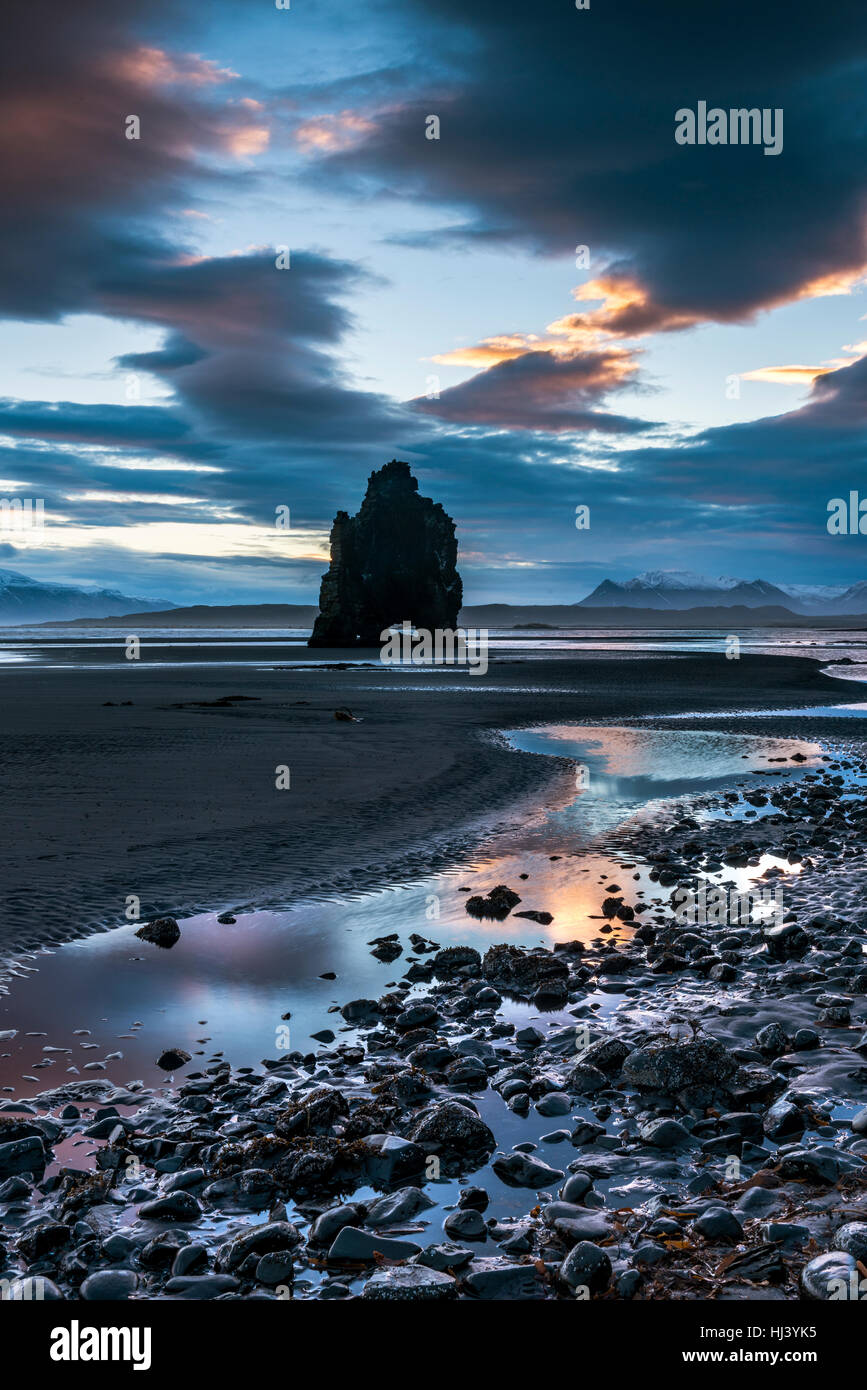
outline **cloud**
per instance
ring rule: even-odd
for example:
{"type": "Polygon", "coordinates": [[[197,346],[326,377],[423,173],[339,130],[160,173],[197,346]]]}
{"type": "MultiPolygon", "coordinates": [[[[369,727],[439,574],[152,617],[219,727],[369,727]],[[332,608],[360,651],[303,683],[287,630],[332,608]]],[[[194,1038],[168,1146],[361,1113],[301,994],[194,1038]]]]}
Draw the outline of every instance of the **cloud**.
{"type": "Polygon", "coordinates": [[[354,389],[342,373],[334,353],[353,321],[343,302],[347,294],[367,278],[357,266],[312,253],[293,254],[289,268],[280,269],[273,250],[166,265],[144,275],[106,281],[103,296],[112,313],[163,326],[168,334],[162,351],[125,355],[118,364],[129,370],[144,369],[168,382],[208,439],[260,441],[293,446],[385,441],[399,413],[378,395],[354,389]]]}
{"type": "MultiPolygon", "coordinates": [[[[228,507],[251,520],[273,515],[277,503],[289,505],[302,516],[322,518],[323,508],[340,504],[351,478],[360,478],[389,448],[406,415],[380,396],[354,388],[341,368],[337,353],[352,320],[343,300],[365,277],[356,266],[311,253],[293,254],[290,269],[278,269],[273,251],[245,255],[171,262],[147,270],[104,277],[101,302],[109,313],[162,327],[166,335],[161,349],[124,355],[116,364],[131,376],[143,371],[160,377],[174,393],[168,405],[88,405],[65,402],[0,401],[0,435],[29,445],[29,475],[42,477],[48,502],[56,496],[71,515],[97,516],[96,494],[105,488],[105,468],[122,468],[125,455],[135,461],[143,451],[163,466],[141,480],[146,491],[165,493],[165,467],[177,461],[208,466],[206,516],[228,507]],[[39,452],[39,442],[75,448],[75,452],[39,452]],[[328,464],[310,469],[315,454],[325,454],[328,464]]],[[[199,497],[204,479],[194,474],[185,488],[183,476],[175,484],[179,498],[199,497]]],[[[13,447],[2,472],[15,477],[25,456],[13,447]]]]}
{"type": "Polygon", "coordinates": [[[141,468],[141,488],[148,520],[167,510],[165,469],[180,462],[208,464],[206,503],[195,502],[202,489],[176,486],[180,504],[207,520],[230,511],[255,523],[279,501],[318,519],[387,450],[400,410],[376,394],[356,389],[339,361],[352,321],[345,300],[366,281],[363,271],[346,261],[292,249],[290,269],[277,269],[275,248],[258,247],[233,255],[201,257],[177,239],[195,191],[231,181],[232,160],[248,161],[265,147],[269,133],[266,106],[229,67],[180,47],[179,32],[196,7],[183,3],[90,1],[81,7],[53,7],[44,0],[12,0],[0,116],[13,138],[4,142],[0,171],[4,192],[0,221],[5,253],[0,273],[0,317],[54,320],[81,312],[162,329],[163,341],[154,351],[127,354],[115,362],[123,371],[158,376],[173,393],[166,404],[87,405],[6,400],[0,403],[0,432],[8,441],[9,477],[23,466],[67,522],[114,523],[121,504],[106,497],[105,471],[145,454],[157,468],[141,468]],[[141,139],[125,139],[125,122],[132,113],[141,121],[141,139]],[[311,470],[312,456],[332,450],[328,464],[311,470]]]}
{"type": "MultiPolygon", "coordinates": [[[[90,405],[67,402],[38,402],[0,399],[0,434],[29,439],[50,439],[71,442],[138,448],[145,447],[183,449],[193,442],[190,422],[174,409],[138,406],[90,405]]],[[[194,447],[198,453],[203,447],[199,445],[194,447]]]]}
{"type": "Polygon", "coordinates": [[[689,498],[696,508],[693,525],[704,526],[702,507],[724,507],[726,514],[715,519],[717,525],[735,530],[747,515],[762,516],[769,532],[800,531],[817,539],[824,528],[826,499],[851,487],[856,488],[862,467],[864,430],[867,425],[867,356],[815,378],[808,401],[797,410],[757,420],[704,430],[673,448],[664,446],[642,451],[628,451],[619,458],[624,469],[652,469],[653,480],[663,496],[679,495],[689,498]]]}
{"type": "Polygon", "coordinates": [[[637,366],[628,352],[614,347],[604,351],[558,353],[551,350],[530,350],[519,354],[509,345],[503,358],[469,380],[442,391],[436,399],[417,398],[413,403],[416,410],[454,423],[496,426],[515,429],[559,432],[594,430],[609,433],[636,433],[651,427],[646,422],[612,414],[595,408],[608,393],[624,388],[637,366]]]}
{"type": "MultiPolygon", "coordinates": [[[[374,127],[347,151],[322,149],[311,175],[321,183],[339,180],[356,193],[402,189],[438,209],[463,211],[465,222],[443,236],[508,240],[547,255],[567,255],[578,244],[590,246],[594,274],[625,297],[608,326],[623,334],[686,327],[701,321],[735,322],[799,297],[844,291],[867,267],[866,128],[855,116],[867,72],[867,32],[858,0],[818,8],[809,0],[755,7],[749,0],[734,0],[714,17],[690,0],[673,0],[663,8],[635,0],[585,11],[551,0],[530,8],[520,0],[412,0],[413,23],[422,31],[414,80],[379,106],[374,95],[355,112],[374,127]],[[785,149],[770,160],[757,147],[676,145],[674,111],[700,99],[730,107],[782,108],[785,113],[785,149]],[[441,119],[441,139],[425,140],[425,120],[433,112],[441,119]]],[[[436,240],[436,229],[416,235],[418,245],[436,240]]]]}
{"type": "Polygon", "coordinates": [[[803,386],[811,384],[819,376],[828,372],[832,368],[797,364],[768,366],[740,373],[740,379],[775,384],[803,386]]]}
{"type": "Polygon", "coordinates": [[[299,123],[295,129],[295,140],[304,151],[326,151],[330,152],[349,149],[363,137],[371,134],[376,129],[371,121],[353,111],[343,111],[339,113],[313,117],[299,123]]]}
{"type": "Polygon", "coordinates": [[[0,315],[46,321],[86,312],[160,329],[160,346],[118,359],[124,372],[156,375],[172,394],[152,406],[0,401],[0,475],[45,497],[57,533],[37,564],[105,565],[101,578],[125,587],[126,566],[144,592],[230,594],[236,585],[312,598],[321,572],[323,531],[336,507],[358,505],[369,470],[394,454],[411,458],[422,486],[456,517],[470,575],[520,586],[531,571],[560,598],[571,581],[579,598],[605,571],[669,565],[698,567],[719,552],[722,569],[753,565],[843,553],[824,532],[824,495],[857,485],[865,424],[864,363],[756,368],[763,379],[815,378],[807,404],[787,414],[689,435],[611,411],[611,398],[641,382],[636,340],[713,321],[736,322],[791,299],[851,291],[865,262],[864,125],[858,120],[867,45],[860,4],[755,6],[736,0],[716,17],[683,0],[658,9],[636,0],[583,12],[554,0],[530,8],[513,0],[387,0],[396,64],[359,73],[366,50],[324,65],[329,82],[300,84],[275,98],[179,38],[185,2],[92,0],[78,7],[12,0],[0,116],[13,137],[0,161],[3,183],[0,315]],[[277,270],[273,248],[202,257],[182,239],[200,194],[250,187],[249,163],[269,148],[273,131],[292,134],[292,157],[351,219],[357,197],[410,204],[415,225],[428,208],[433,229],[416,231],[417,245],[509,243],[545,256],[571,257],[577,244],[590,247],[591,273],[565,314],[539,332],[495,333],[435,359],[474,370],[469,380],[403,407],[358,386],[342,360],[354,326],[349,306],[370,284],[360,267],[323,252],[292,250],[291,269],[277,270]],[[674,143],[674,110],[702,98],[723,104],[785,107],[785,150],[773,160],[750,148],[681,148],[674,143]],[[272,535],[275,505],[290,505],[296,534],[288,548],[272,535]],[[591,505],[591,530],[577,535],[575,505],[591,505]],[[125,140],[126,115],[141,118],[142,140],[125,140]],[[441,140],[424,139],[428,114],[441,116],[441,140]]]}
{"type": "Polygon", "coordinates": [[[0,278],[0,315],[25,319],[54,319],[98,301],[105,271],[139,273],[174,253],[159,227],[159,217],[186,204],[191,178],[217,178],[206,162],[220,155],[252,156],[264,147],[267,135],[260,113],[237,96],[235,74],[196,55],[173,54],[144,42],[137,31],[162,19],[179,17],[184,8],[133,0],[121,5],[99,0],[76,6],[53,5],[44,0],[8,0],[0,88],[0,122],[7,135],[0,152],[0,235],[5,246],[0,278]],[[139,118],[140,139],[126,139],[128,116],[139,118]]]}

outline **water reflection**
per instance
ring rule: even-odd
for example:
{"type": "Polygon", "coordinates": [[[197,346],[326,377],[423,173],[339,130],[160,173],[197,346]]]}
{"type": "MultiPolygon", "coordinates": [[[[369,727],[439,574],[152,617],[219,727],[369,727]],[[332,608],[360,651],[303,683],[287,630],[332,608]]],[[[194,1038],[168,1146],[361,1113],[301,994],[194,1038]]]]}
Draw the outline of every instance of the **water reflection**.
{"type": "MultiPolygon", "coordinates": [[[[650,880],[648,865],[613,857],[591,842],[600,832],[635,814],[648,814],[661,799],[712,787],[754,769],[781,769],[768,759],[803,751],[812,765],[819,755],[819,745],[690,731],[570,727],[511,734],[515,747],[569,756],[589,769],[589,781],[567,805],[551,809],[540,823],[503,842],[497,853],[443,874],[352,899],[300,902],[286,911],[241,911],[233,924],[220,924],[213,912],[185,919],[179,944],[165,952],[136,939],[134,924],[23,958],[23,972],[0,1002],[0,1030],[18,1030],[14,1038],[0,1042],[0,1082],[6,1094],[33,1095],[76,1076],[164,1084],[154,1060],[166,1046],[180,1046],[192,1053],[197,1067],[223,1054],[236,1065],[257,1066],[284,1046],[315,1051],[311,1034],[325,1027],[349,1038],[337,1006],[355,997],[377,997],[402,977],[413,957],[409,936],[413,932],[442,945],[469,943],[483,952],[491,943],[550,944],[576,939],[589,943],[602,933],[608,942],[626,938],[632,928],[601,916],[602,899],[617,892],[629,906],[669,895],[650,880]],[[552,913],[548,926],[512,914],[503,922],[479,921],[466,914],[466,898],[506,882],[522,896],[517,909],[552,913]],[[375,938],[397,932],[404,953],[389,965],[369,954],[375,938]],[[289,1038],[279,1031],[289,1022],[289,1038]]],[[[511,1004],[505,1015],[523,1023],[535,1014],[531,1005],[511,1004]]],[[[587,1004],[611,1008],[611,995],[599,995],[587,1004]]]]}

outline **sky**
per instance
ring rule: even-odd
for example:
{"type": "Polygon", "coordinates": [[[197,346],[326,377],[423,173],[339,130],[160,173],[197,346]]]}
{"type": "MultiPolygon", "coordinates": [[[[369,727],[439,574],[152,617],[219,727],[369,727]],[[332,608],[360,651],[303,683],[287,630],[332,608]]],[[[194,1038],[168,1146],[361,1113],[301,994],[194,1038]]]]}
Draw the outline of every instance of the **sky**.
{"type": "Polygon", "coordinates": [[[604,578],[623,580],[645,570],[682,570],[791,584],[848,585],[867,578],[866,536],[828,534],[828,502],[867,488],[864,445],[867,420],[867,28],[856,0],[697,6],[693,1],[519,0],[293,0],[286,9],[271,0],[78,0],[8,0],[8,38],[0,55],[0,237],[0,497],[44,500],[45,526],[28,531],[8,520],[0,536],[0,565],[43,580],[120,588],[125,594],[187,603],[316,602],[334,511],[358,509],[370,472],[392,457],[409,459],[421,488],[455,518],[466,602],[577,602],[604,578]],[[679,142],[677,112],[775,111],[783,145],[679,142]],[[589,507],[589,527],[576,528],[576,507],[589,507]]]}

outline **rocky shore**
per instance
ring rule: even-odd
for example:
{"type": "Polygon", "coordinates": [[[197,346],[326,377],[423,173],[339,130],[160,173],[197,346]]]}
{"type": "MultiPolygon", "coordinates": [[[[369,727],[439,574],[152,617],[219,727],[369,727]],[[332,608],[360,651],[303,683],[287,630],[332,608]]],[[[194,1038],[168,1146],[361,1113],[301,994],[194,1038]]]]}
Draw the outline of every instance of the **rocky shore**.
{"type": "MultiPolygon", "coordinates": [[[[379,959],[409,968],[380,998],[346,1000],[315,1052],[289,1051],[249,1069],[222,1060],[197,1071],[181,1048],[158,1059],[175,1077],[167,1088],[117,1087],[104,1078],[77,1079],[37,1096],[0,1105],[0,1270],[6,1297],[236,1299],[848,1299],[867,1295],[867,915],[858,911],[867,765],[856,749],[827,757],[822,769],[768,787],[755,776],[742,787],[662,810],[656,823],[618,831],[624,881],[631,871],[630,840],[652,866],[659,893],[629,906],[620,883],[608,882],[600,896],[598,937],[543,948],[448,946],[413,933],[376,943],[379,959]],[[764,882],[785,876],[785,912],[764,920],[680,920],[673,902],[684,886],[760,869],[767,850],[776,856],[764,882]],[[82,1171],[54,1154],[75,1137],[88,1142],[90,1165],[82,1171]],[[537,1021],[521,1025],[508,1016],[517,1001],[534,1007],[537,1021]],[[820,911],[832,884],[849,907],[820,911]],[[490,1205],[494,1181],[512,1200],[490,1205]]],[[[466,903],[470,915],[502,920],[521,910],[514,886],[495,884],[466,903]]]]}

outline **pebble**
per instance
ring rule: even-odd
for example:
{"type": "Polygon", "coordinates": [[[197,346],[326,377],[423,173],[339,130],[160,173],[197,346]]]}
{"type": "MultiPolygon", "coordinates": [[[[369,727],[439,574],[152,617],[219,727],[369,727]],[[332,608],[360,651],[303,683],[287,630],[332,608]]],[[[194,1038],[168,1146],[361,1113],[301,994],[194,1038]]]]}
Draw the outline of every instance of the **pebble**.
{"type": "Polygon", "coordinates": [[[471,1208],[451,1212],[443,1223],[443,1230],[445,1234],[454,1239],[476,1240],[485,1239],[487,1232],[486,1224],[481,1213],[471,1208]]]}
{"type": "Polygon", "coordinates": [[[852,1287],[857,1288],[861,1277],[855,1257],[849,1253],[837,1250],[832,1250],[810,1261],[801,1272],[801,1285],[806,1297],[817,1300],[834,1301],[849,1299],[852,1287]]]}
{"type": "Polygon", "coordinates": [[[604,1249],[589,1241],[581,1241],[573,1247],[560,1266],[559,1273],[562,1280],[574,1290],[583,1287],[588,1289],[590,1293],[600,1292],[608,1286],[612,1271],[610,1258],[604,1249]]]}
{"type": "Polygon", "coordinates": [[[339,1232],[328,1251],[328,1259],[335,1262],[366,1261],[372,1262],[379,1256],[395,1260],[406,1259],[420,1252],[421,1247],[413,1242],[374,1234],[352,1226],[345,1226],[339,1232]]]}
{"type": "Polygon", "coordinates": [[[134,1292],[138,1284],[138,1277],[132,1270],[100,1270],[88,1276],[81,1285],[80,1297],[88,1301],[125,1301],[134,1292]]]}
{"type": "Polygon", "coordinates": [[[492,1163],[493,1171],[508,1185],[538,1189],[554,1185],[564,1177],[564,1171],[552,1167],[540,1160],[523,1153],[497,1154],[492,1163]]]}
{"type": "Polygon", "coordinates": [[[739,1240],[743,1238],[743,1227],[737,1217],[724,1206],[708,1207],[693,1223],[693,1230],[699,1235],[710,1241],[731,1240],[739,1240]]]}
{"type": "Polygon", "coordinates": [[[867,1265],[867,1222],[849,1222],[842,1226],[837,1232],[833,1239],[834,1247],[853,1256],[860,1263],[867,1265]]]}

